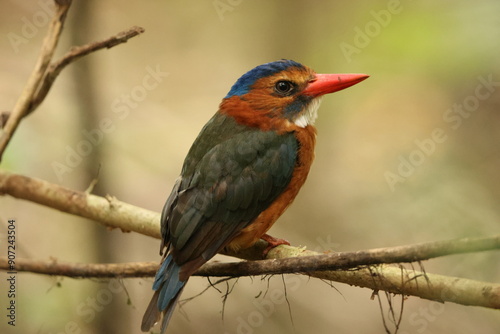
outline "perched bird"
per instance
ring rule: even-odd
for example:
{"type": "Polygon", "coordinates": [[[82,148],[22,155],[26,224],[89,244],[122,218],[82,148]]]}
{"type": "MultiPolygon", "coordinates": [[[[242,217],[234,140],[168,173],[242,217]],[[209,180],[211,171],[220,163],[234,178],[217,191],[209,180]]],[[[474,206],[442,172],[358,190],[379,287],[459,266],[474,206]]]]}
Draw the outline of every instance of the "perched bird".
{"type": "Polygon", "coordinates": [[[141,329],[147,332],[163,316],[160,333],[164,333],[183,289],[189,278],[197,269],[225,247],[233,249],[247,248],[261,238],[269,242],[271,247],[286,241],[269,237],[266,232],[293,201],[306,179],[313,159],[316,133],[314,126],[320,101],[323,95],[347,88],[367,78],[366,74],[317,74],[309,68],[292,60],[281,60],[258,66],[240,77],[222,101],[217,112],[203,128],[190,149],[183,165],[182,170],[162,211],[161,224],[162,243],[160,249],[160,256],[165,251],[153,285],[154,294],[143,318],[141,329]]]}

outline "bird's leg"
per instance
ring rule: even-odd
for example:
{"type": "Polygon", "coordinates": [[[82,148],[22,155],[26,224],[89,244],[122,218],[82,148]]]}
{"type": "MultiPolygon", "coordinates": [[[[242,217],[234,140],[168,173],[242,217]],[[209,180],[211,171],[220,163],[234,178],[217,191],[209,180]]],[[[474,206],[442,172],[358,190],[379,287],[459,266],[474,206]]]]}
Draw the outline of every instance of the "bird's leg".
{"type": "Polygon", "coordinates": [[[290,244],[287,240],[273,237],[267,234],[261,235],[261,239],[267,242],[268,246],[264,249],[263,254],[263,258],[266,258],[267,255],[270,250],[277,246],[282,245],[290,245],[290,244]]]}

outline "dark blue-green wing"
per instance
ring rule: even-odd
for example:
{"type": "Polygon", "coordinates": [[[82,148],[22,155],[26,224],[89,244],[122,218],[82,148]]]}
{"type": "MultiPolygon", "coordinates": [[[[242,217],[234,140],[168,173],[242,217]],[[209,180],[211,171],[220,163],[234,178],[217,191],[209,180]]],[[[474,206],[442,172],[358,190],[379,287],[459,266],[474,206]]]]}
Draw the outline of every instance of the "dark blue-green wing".
{"type": "MultiPolygon", "coordinates": [[[[217,127],[209,124],[197,139],[186,159],[182,174],[171,194],[162,213],[162,231],[165,243],[171,246],[175,261],[180,265],[192,262],[201,264],[211,258],[274,201],[289,184],[296,163],[298,144],[293,132],[281,135],[273,131],[265,131],[232,126],[232,133],[217,133],[217,127]],[[203,142],[207,148],[196,151],[199,141],[203,142]]],[[[227,125],[228,120],[219,119],[215,125],[227,125]]]]}

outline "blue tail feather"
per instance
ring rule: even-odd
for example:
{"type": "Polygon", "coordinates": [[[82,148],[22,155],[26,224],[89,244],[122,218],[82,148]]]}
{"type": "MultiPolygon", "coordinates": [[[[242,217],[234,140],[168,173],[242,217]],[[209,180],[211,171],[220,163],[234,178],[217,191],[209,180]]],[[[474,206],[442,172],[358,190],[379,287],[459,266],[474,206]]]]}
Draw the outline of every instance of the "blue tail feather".
{"type": "Polygon", "coordinates": [[[177,296],[186,282],[179,279],[180,266],[175,263],[171,254],[169,254],[165,259],[162,264],[156,275],[154,284],[153,285],[153,290],[159,290],[158,307],[159,311],[164,312],[169,305],[177,296]]]}
{"type": "Polygon", "coordinates": [[[168,254],[162,263],[155,277],[155,280],[153,284],[153,289],[158,296],[156,303],[157,311],[163,313],[163,319],[161,328],[161,332],[164,333],[168,324],[168,322],[175,308],[179,297],[186,282],[179,279],[179,273],[181,268],[173,259],[172,254],[168,254]]]}

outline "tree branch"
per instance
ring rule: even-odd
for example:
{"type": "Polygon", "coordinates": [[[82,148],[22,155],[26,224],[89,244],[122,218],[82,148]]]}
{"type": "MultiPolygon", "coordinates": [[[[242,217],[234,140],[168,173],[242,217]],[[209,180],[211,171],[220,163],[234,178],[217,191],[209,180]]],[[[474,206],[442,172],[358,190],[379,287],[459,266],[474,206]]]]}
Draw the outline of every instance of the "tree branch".
{"type": "MultiPolygon", "coordinates": [[[[468,238],[374,249],[352,252],[336,252],[320,253],[297,247],[282,245],[271,250],[267,255],[267,259],[255,260],[256,255],[260,255],[268,244],[262,240],[245,252],[226,252],[223,254],[244,259],[251,259],[251,261],[224,263],[214,261],[206,264],[196,273],[200,276],[233,277],[292,273],[304,273],[346,270],[364,268],[371,265],[419,262],[432,258],[461,253],[500,249],[500,235],[482,238],[468,238]]],[[[92,277],[144,277],[153,276],[158,268],[158,263],[90,264],[66,263],[60,262],[56,259],[45,261],[22,259],[15,262],[15,270],[32,272],[41,274],[67,276],[75,278],[92,277]]],[[[0,257],[0,269],[9,270],[10,268],[6,257],[0,257]]]]}
{"type": "MultiPolygon", "coordinates": [[[[282,273],[304,273],[312,277],[349,284],[371,289],[375,291],[383,290],[391,293],[415,296],[430,300],[500,309],[500,284],[492,283],[425,273],[400,267],[386,265],[358,266],[348,270],[336,270],[345,267],[344,262],[339,266],[325,264],[322,260],[332,256],[294,247],[281,245],[272,250],[268,256],[275,259],[249,262],[227,263],[210,262],[201,267],[194,275],[201,276],[222,276],[235,277],[282,273]],[[320,262],[316,271],[305,272],[311,268],[310,261],[316,259],[320,262]],[[287,266],[290,260],[296,260],[295,271],[289,270],[287,266]],[[285,268],[281,271],[275,269],[280,267],[285,268]],[[273,263],[270,269],[268,263],[273,263]]],[[[74,277],[120,278],[131,277],[153,277],[158,267],[158,263],[151,262],[141,263],[101,264],[81,264],[60,262],[54,259],[47,261],[41,261],[22,259],[16,259],[14,265],[10,264],[6,258],[0,258],[0,269],[32,272],[42,274],[74,277]]],[[[403,249],[412,249],[427,248],[427,244],[370,250],[363,252],[372,254],[371,260],[380,257],[380,261],[385,257],[385,253],[398,252],[403,249]],[[382,256],[374,255],[378,253],[382,256]]],[[[346,258],[352,256],[352,252],[333,254],[340,258],[346,258]]],[[[258,251],[263,249],[267,244],[261,240],[256,247],[258,251]]],[[[458,243],[465,243],[467,239],[460,239],[458,243]]],[[[446,245],[454,241],[438,242],[446,245]]]]}
{"type": "Polygon", "coordinates": [[[13,197],[26,200],[68,213],[79,216],[91,219],[109,228],[119,228],[125,231],[132,231],[157,238],[160,238],[160,226],[159,224],[160,214],[119,201],[115,198],[110,196],[103,197],[97,196],[84,192],[76,191],[41,180],[7,172],[0,169],[0,195],[9,195],[13,197]]]}
{"type": "Polygon", "coordinates": [[[42,103],[60,72],[68,65],[86,55],[104,48],[109,48],[126,42],[131,38],[143,33],[144,29],[136,26],[101,41],[89,43],[82,46],[74,47],[59,60],[51,64],[51,60],[55,51],[71,1],[67,0],[56,1],[57,10],[43,44],[41,53],[30,78],[25,88],[11,113],[3,112],[0,118],[0,125],[6,124],[0,131],[0,161],[7,146],[22,118],[28,115],[32,112],[42,103]]]}
{"type": "Polygon", "coordinates": [[[57,276],[63,276],[73,278],[127,278],[150,277],[154,276],[159,266],[159,262],[153,262],[109,264],[88,264],[63,262],[53,258],[47,261],[16,258],[14,264],[8,262],[8,257],[0,257],[0,270],[22,272],[28,272],[46,275],[57,276]]]}
{"type": "Polygon", "coordinates": [[[125,43],[131,38],[136,36],[144,32],[144,28],[136,26],[130,28],[104,40],[96,42],[92,42],[82,46],[74,47],[59,60],[51,64],[48,69],[43,82],[33,99],[25,116],[29,114],[38,107],[45,98],[58,75],[66,66],[87,55],[93,52],[106,48],[108,49],[120,44],[125,43]]]}
{"type": "MultiPolygon", "coordinates": [[[[500,308],[500,285],[445,276],[428,274],[386,265],[374,265],[386,262],[415,262],[439,256],[468,252],[474,252],[500,248],[500,235],[486,238],[476,238],[434,242],[412,245],[352,252],[322,254],[299,248],[282,245],[271,250],[267,256],[268,260],[232,263],[221,263],[213,262],[205,265],[195,274],[206,276],[240,276],[285,273],[306,273],[310,276],[393,293],[418,296],[427,299],[441,301],[449,301],[465,305],[474,305],[495,308],[500,308]]],[[[108,227],[131,231],[159,238],[159,214],[117,200],[109,196],[105,198],[69,189],[40,180],[6,172],[0,170],[0,195],[9,195],[20,199],[24,199],[72,214],[92,219],[108,227]]],[[[19,271],[29,271],[51,275],[61,275],[73,277],[134,277],[153,276],[159,264],[149,263],[103,264],[76,264],[59,262],[54,260],[45,262],[16,259],[15,269],[19,271]]],[[[267,242],[260,241],[255,246],[237,253],[225,253],[229,255],[249,260],[259,260],[267,242]]],[[[0,269],[9,270],[10,266],[6,258],[0,258],[0,269]]]]}
{"type": "MultiPolygon", "coordinates": [[[[0,169],[0,195],[9,195],[13,197],[30,201],[68,213],[94,220],[109,228],[119,228],[125,231],[132,231],[160,239],[160,214],[122,202],[111,196],[102,197],[70,189],[38,179],[16,174],[10,173],[0,169]]],[[[350,268],[360,265],[365,265],[385,263],[415,262],[441,256],[460,253],[500,249],[500,236],[482,238],[469,238],[457,240],[432,242],[414,245],[378,249],[348,253],[335,253],[323,256],[321,260],[316,258],[310,264],[308,268],[303,267],[303,271],[317,270],[323,266],[339,266],[336,268],[350,268]]],[[[271,263],[267,273],[295,272],[296,260],[290,258],[287,267],[273,267],[271,263]]],[[[250,260],[260,259],[261,251],[243,252],[227,254],[250,260]]],[[[272,250],[269,255],[273,257],[291,257],[277,254],[273,255],[277,250],[284,250],[286,247],[279,247],[272,250]]],[[[246,275],[256,274],[249,268],[239,267],[238,271],[246,270],[246,275]]],[[[227,269],[234,271],[230,275],[235,275],[234,269],[227,269]]],[[[253,248],[263,247],[261,244],[253,248]]]]}
{"type": "Polygon", "coordinates": [[[242,276],[266,274],[275,274],[345,269],[349,269],[363,266],[387,263],[408,263],[427,260],[433,258],[454,254],[500,249],[500,235],[491,237],[477,238],[469,238],[423,243],[411,245],[347,252],[335,252],[324,254],[302,250],[294,247],[277,247],[271,250],[269,256],[274,259],[282,259],[278,261],[270,260],[221,264],[216,266],[217,271],[211,272],[206,269],[207,276],[242,276]]]}
{"type": "Polygon", "coordinates": [[[71,2],[72,1],[55,1],[56,5],[56,10],[55,15],[50,24],[48,32],[43,42],[41,52],[39,56],[34,69],[25,87],[3,129],[0,129],[0,162],[7,146],[21,120],[26,114],[29,108],[31,102],[35,94],[43,79],[55,51],[71,2]]]}
{"type": "MultiPolygon", "coordinates": [[[[490,283],[433,274],[406,269],[401,266],[397,267],[384,264],[379,265],[361,266],[352,269],[308,272],[309,276],[326,280],[344,283],[371,289],[375,291],[381,290],[396,294],[416,296],[425,299],[443,302],[452,302],[464,305],[472,305],[500,309],[500,284],[490,283]]],[[[278,261],[282,259],[288,261],[292,258],[303,257],[314,260],[314,256],[324,257],[319,253],[299,248],[282,245],[272,249],[267,256],[272,257],[278,261]]],[[[375,254],[381,252],[381,260],[386,256],[382,253],[386,250],[387,254],[396,253],[401,250],[414,248],[420,254],[419,248],[434,248],[433,246],[451,244],[455,242],[466,243],[468,239],[455,240],[396,247],[363,251],[359,253],[372,253],[371,262],[376,258],[375,254]]],[[[347,252],[338,254],[339,259],[359,252],[347,252]]],[[[210,274],[210,263],[199,269],[206,270],[203,274],[210,274]]],[[[493,244],[498,243],[499,235],[494,238],[493,244]]],[[[418,256],[409,254],[409,258],[413,257],[417,262],[418,256]]],[[[436,252],[436,256],[451,254],[445,251],[440,255],[436,252]]],[[[471,239],[473,244],[480,239],[471,239]]],[[[264,242],[260,247],[266,247],[264,242]]],[[[227,265],[221,263],[222,268],[227,265]]],[[[343,268],[346,264],[341,262],[343,268]]],[[[427,253],[423,250],[422,254],[427,253]]]]}

